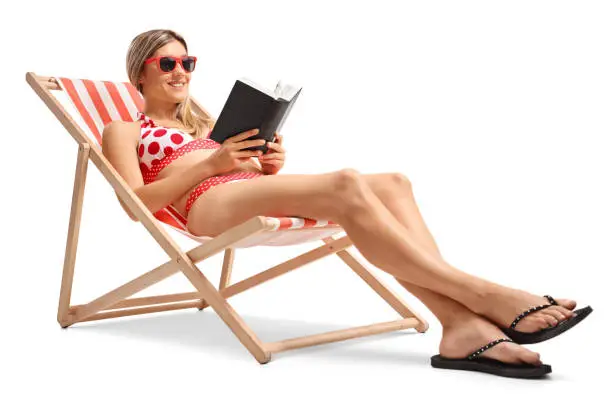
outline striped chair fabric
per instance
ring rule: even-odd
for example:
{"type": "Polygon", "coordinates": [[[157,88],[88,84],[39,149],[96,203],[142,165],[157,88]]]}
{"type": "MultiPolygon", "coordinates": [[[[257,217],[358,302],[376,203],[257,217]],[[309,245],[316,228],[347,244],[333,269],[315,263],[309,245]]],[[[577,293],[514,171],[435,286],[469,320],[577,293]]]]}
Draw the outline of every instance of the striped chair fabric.
{"type": "MultiPolygon", "coordinates": [[[[94,144],[91,148],[97,148],[101,150],[102,140],[102,132],[105,125],[113,120],[134,121],[138,112],[143,110],[144,104],[143,97],[131,83],[126,82],[97,81],[85,79],[72,79],[61,77],[56,77],[61,89],[65,91],[87,128],[83,129],[94,144]]],[[[240,241],[236,247],[248,247],[261,245],[274,246],[291,245],[321,239],[343,231],[342,227],[336,223],[330,221],[296,217],[266,217],[267,221],[274,225],[274,229],[257,234],[240,241]]],[[[206,236],[196,236],[190,233],[186,227],[187,220],[171,205],[153,214],[155,218],[169,226],[173,229],[199,242],[205,242],[213,238],[206,236]]]]}

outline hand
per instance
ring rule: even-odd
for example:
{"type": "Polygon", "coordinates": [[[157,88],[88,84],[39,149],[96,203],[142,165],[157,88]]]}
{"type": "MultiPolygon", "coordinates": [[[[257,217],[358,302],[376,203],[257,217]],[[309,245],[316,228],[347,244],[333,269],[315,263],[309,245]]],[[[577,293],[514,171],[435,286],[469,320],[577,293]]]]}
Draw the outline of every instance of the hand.
{"type": "Polygon", "coordinates": [[[258,157],[260,163],[264,174],[277,174],[284,165],[286,151],[282,145],[283,136],[276,132],[274,133],[275,137],[274,142],[268,142],[268,152],[262,156],[258,157]]]}
{"type": "Polygon", "coordinates": [[[251,157],[257,157],[262,155],[262,152],[258,150],[240,150],[254,146],[260,146],[265,143],[265,139],[243,140],[258,133],[260,129],[252,129],[226,139],[218,149],[206,159],[212,166],[216,174],[224,173],[232,170],[243,162],[250,160],[251,157]]]}

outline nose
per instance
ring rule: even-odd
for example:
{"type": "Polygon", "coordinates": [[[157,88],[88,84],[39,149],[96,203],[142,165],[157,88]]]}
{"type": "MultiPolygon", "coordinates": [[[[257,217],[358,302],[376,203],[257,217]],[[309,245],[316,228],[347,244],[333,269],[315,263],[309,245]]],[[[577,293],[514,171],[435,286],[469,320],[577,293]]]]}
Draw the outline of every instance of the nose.
{"type": "Polygon", "coordinates": [[[173,72],[178,70],[181,74],[184,74],[181,76],[185,76],[186,72],[182,65],[182,61],[180,60],[175,60],[176,62],[175,68],[173,71],[173,72]]]}
{"type": "Polygon", "coordinates": [[[182,63],[178,62],[177,61],[175,68],[173,72],[178,70],[180,73],[185,74],[186,71],[183,68],[182,63]]]}

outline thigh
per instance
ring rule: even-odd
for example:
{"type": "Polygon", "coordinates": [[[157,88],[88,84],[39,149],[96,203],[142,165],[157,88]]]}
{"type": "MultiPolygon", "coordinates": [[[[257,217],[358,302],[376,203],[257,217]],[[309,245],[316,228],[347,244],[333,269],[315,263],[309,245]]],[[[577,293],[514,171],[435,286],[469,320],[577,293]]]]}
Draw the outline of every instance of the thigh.
{"type": "Polygon", "coordinates": [[[375,193],[377,197],[383,201],[390,198],[409,196],[412,195],[411,183],[407,177],[401,173],[394,172],[390,173],[360,174],[360,176],[366,183],[371,190],[375,193]]]}
{"type": "Polygon", "coordinates": [[[335,199],[336,195],[335,182],[338,172],[310,175],[271,175],[254,178],[239,182],[216,185],[203,193],[193,204],[188,214],[187,227],[194,235],[216,236],[231,227],[240,224],[257,215],[268,216],[294,216],[335,221],[334,217],[338,213],[341,203],[335,199]]]}

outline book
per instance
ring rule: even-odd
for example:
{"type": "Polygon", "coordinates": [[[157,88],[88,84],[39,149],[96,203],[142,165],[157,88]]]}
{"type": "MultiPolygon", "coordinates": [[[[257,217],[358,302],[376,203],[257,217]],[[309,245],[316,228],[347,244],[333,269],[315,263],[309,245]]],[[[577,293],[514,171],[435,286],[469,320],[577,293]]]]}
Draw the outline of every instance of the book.
{"type": "MultiPolygon", "coordinates": [[[[228,138],[257,127],[260,133],[251,136],[244,140],[264,139],[270,142],[274,141],[274,133],[280,131],[301,91],[300,87],[278,81],[274,90],[267,89],[245,77],[236,80],[209,137],[209,138],[221,144],[228,138]]],[[[250,147],[242,150],[260,150],[265,154],[268,149],[267,144],[250,147]]]]}

